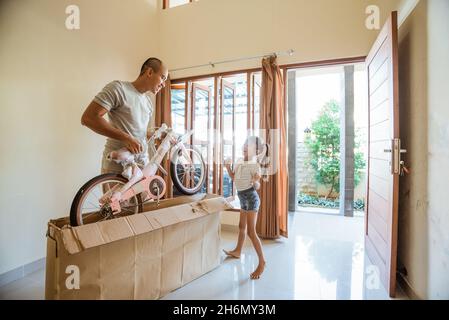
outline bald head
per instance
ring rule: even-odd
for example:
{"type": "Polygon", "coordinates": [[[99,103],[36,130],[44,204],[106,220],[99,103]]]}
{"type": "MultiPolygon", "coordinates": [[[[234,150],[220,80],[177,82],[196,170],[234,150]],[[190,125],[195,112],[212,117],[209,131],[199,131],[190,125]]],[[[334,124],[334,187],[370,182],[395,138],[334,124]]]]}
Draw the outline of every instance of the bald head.
{"type": "Polygon", "coordinates": [[[151,57],[147,59],[143,64],[140,71],[140,75],[144,74],[147,69],[150,68],[154,71],[152,72],[159,72],[160,69],[162,65],[162,61],[160,59],[153,57],[151,57]]]}

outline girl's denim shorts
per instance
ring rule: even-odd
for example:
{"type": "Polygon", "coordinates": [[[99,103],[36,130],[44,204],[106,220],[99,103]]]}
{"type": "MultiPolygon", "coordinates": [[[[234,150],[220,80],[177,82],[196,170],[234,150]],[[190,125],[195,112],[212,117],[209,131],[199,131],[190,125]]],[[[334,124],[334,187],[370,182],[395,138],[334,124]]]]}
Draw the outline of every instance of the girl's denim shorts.
{"type": "Polygon", "coordinates": [[[240,201],[240,205],[242,210],[249,211],[258,211],[260,206],[260,199],[258,194],[255,189],[252,186],[251,188],[237,192],[238,197],[240,201]]]}

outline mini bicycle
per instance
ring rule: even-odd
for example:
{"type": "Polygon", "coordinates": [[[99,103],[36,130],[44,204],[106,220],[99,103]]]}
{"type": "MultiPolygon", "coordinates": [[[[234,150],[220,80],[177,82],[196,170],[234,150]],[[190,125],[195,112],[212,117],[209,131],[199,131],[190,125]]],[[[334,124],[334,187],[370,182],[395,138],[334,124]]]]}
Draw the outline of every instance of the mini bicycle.
{"type": "Polygon", "coordinates": [[[110,173],[97,176],[85,183],[78,191],[72,203],[70,213],[70,225],[75,226],[143,212],[143,204],[149,201],[159,201],[164,195],[166,191],[166,184],[163,178],[156,174],[159,169],[164,176],[168,174],[161,164],[167,153],[170,158],[170,175],[174,185],[179,192],[186,195],[192,195],[200,191],[205,181],[206,175],[206,165],[200,152],[194,147],[185,143],[194,132],[190,131],[183,135],[178,135],[170,128],[166,124],[162,124],[151,137],[148,141],[148,147],[154,153],[149,162],[141,171],[141,175],[130,179],[126,178],[121,174],[110,173]],[[157,139],[162,140],[157,149],[155,143],[157,139]]]}

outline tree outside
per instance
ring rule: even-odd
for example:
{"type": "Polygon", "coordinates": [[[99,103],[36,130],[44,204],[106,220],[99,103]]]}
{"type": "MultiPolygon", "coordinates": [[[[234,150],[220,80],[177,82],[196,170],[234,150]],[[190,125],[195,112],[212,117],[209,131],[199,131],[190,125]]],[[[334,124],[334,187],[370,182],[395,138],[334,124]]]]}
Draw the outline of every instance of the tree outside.
{"type": "MultiPolygon", "coordinates": [[[[305,139],[305,145],[309,152],[310,156],[307,164],[314,170],[314,177],[317,183],[324,185],[329,189],[323,201],[328,201],[333,193],[339,193],[340,153],[340,107],[337,101],[330,99],[321,109],[316,119],[311,124],[310,132],[305,139]]],[[[357,129],[355,133],[354,150],[354,182],[356,187],[360,183],[365,165],[364,155],[360,150],[360,136],[357,129]]],[[[356,207],[360,207],[361,203],[356,203],[356,207]]]]}

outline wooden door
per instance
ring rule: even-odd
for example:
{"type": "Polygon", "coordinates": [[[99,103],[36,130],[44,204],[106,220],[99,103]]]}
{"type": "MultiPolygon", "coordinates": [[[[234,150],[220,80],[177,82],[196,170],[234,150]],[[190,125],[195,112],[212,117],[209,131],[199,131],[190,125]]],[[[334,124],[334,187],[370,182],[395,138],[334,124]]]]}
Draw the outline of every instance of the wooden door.
{"type": "Polygon", "coordinates": [[[368,170],[366,218],[365,249],[368,256],[379,272],[380,280],[391,297],[395,296],[396,282],[398,201],[399,191],[400,157],[401,149],[399,137],[398,70],[397,12],[392,12],[379,34],[366,60],[368,78],[369,126],[368,170]]]}

